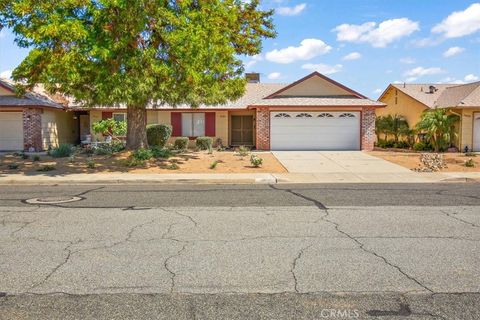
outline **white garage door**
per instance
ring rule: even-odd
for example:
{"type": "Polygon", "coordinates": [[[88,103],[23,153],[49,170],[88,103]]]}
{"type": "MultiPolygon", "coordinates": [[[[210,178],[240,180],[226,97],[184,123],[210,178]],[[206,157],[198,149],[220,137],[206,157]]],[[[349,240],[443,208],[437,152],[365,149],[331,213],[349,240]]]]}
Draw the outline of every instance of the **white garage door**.
{"type": "Polygon", "coordinates": [[[0,112],[0,150],[4,151],[8,151],[23,150],[23,127],[22,112],[0,112]]]}
{"type": "Polygon", "coordinates": [[[271,150],[360,150],[360,112],[306,112],[271,112],[271,150]]]}

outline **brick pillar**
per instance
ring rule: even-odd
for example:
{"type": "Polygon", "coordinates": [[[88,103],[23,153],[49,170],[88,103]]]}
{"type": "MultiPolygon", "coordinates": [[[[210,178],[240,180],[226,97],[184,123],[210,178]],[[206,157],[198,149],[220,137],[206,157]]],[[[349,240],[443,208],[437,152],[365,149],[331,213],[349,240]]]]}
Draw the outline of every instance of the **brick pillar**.
{"type": "Polygon", "coordinates": [[[32,147],[37,151],[43,151],[42,142],[42,130],[41,119],[42,109],[36,108],[23,108],[23,126],[24,146],[24,150],[27,151],[32,147]]]}
{"type": "Polygon", "coordinates": [[[256,109],[256,148],[259,150],[270,150],[270,113],[268,108],[264,107],[260,107],[256,109]]]}
{"type": "Polygon", "coordinates": [[[361,137],[362,145],[362,150],[370,151],[374,149],[374,143],[376,139],[375,130],[375,121],[376,117],[375,112],[375,108],[369,107],[367,107],[362,110],[361,137]]]}

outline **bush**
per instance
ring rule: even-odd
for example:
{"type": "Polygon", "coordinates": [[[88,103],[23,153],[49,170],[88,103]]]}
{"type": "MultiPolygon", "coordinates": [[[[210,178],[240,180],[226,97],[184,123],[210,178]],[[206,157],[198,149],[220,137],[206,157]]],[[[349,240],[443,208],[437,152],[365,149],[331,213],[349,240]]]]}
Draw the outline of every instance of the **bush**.
{"type": "Polygon", "coordinates": [[[213,139],[210,137],[197,137],[196,142],[196,147],[200,150],[211,150],[212,148],[213,143],[213,139]]]}
{"type": "Polygon", "coordinates": [[[35,162],[40,161],[40,156],[38,155],[34,155],[33,158],[34,163],[35,162]]]}
{"type": "Polygon", "coordinates": [[[432,146],[431,148],[430,144],[421,141],[419,142],[418,142],[413,145],[413,149],[416,151],[430,151],[432,150],[432,146]]]}
{"type": "Polygon", "coordinates": [[[220,161],[216,160],[212,162],[210,166],[210,169],[215,169],[217,165],[219,162],[220,161]]]}
{"type": "Polygon", "coordinates": [[[55,158],[59,158],[68,157],[72,155],[74,150],[73,146],[69,144],[61,144],[56,148],[55,148],[50,151],[50,155],[55,158]]]}
{"type": "Polygon", "coordinates": [[[166,169],[171,170],[176,170],[180,168],[176,163],[172,163],[172,164],[166,166],[166,169]]]}
{"type": "Polygon", "coordinates": [[[244,146],[240,146],[237,151],[239,156],[243,157],[248,155],[250,151],[250,149],[248,147],[244,146]]]}
{"type": "Polygon", "coordinates": [[[150,149],[152,153],[154,158],[163,158],[167,159],[172,156],[172,152],[168,149],[164,148],[159,148],[155,147],[150,149]]]}
{"type": "Polygon", "coordinates": [[[410,148],[410,144],[406,141],[399,141],[394,144],[394,148],[406,149],[410,148]]]}
{"type": "Polygon", "coordinates": [[[153,146],[163,148],[166,144],[172,133],[172,126],[163,124],[153,124],[147,126],[147,139],[149,146],[153,146]]]}
{"type": "Polygon", "coordinates": [[[123,142],[117,141],[113,141],[109,144],[104,143],[100,144],[94,148],[94,154],[99,155],[111,155],[111,154],[119,152],[125,149],[123,142]]]}
{"type": "Polygon", "coordinates": [[[28,155],[24,153],[21,154],[22,159],[26,160],[29,159],[29,155],[28,155]]]}
{"type": "Polygon", "coordinates": [[[8,165],[8,169],[13,170],[19,169],[17,168],[19,167],[18,164],[14,163],[12,163],[8,165]]]}
{"type": "Polygon", "coordinates": [[[177,137],[174,142],[174,149],[179,150],[186,150],[188,146],[189,140],[189,138],[187,137],[177,137]]]}
{"type": "Polygon", "coordinates": [[[135,150],[132,155],[132,157],[136,160],[144,161],[147,160],[151,159],[153,156],[153,152],[149,149],[140,148],[140,149],[135,150]]]}
{"type": "Polygon", "coordinates": [[[476,153],[472,152],[466,152],[465,155],[467,157],[476,157],[477,156],[476,153]]]}
{"type": "Polygon", "coordinates": [[[472,158],[468,159],[470,160],[465,161],[465,166],[468,167],[475,167],[476,165],[472,158]]]}
{"type": "Polygon", "coordinates": [[[90,159],[89,158],[86,162],[86,164],[89,169],[93,169],[95,168],[95,164],[94,160],[90,159]]]}
{"type": "Polygon", "coordinates": [[[252,154],[250,158],[250,163],[255,167],[260,167],[262,165],[263,161],[263,159],[257,156],[252,154]]]}
{"type": "Polygon", "coordinates": [[[53,165],[45,165],[36,170],[39,171],[43,172],[52,171],[56,169],[57,168],[53,165]]]}

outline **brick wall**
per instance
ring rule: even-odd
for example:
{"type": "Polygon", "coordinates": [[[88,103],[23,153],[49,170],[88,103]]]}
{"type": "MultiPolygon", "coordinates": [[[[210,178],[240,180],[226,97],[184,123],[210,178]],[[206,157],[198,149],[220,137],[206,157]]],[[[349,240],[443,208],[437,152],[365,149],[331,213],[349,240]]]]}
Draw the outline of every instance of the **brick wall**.
{"type": "Polygon", "coordinates": [[[42,109],[36,108],[23,108],[23,126],[24,146],[24,150],[28,151],[32,146],[35,150],[33,151],[42,151],[42,128],[41,119],[42,109]]]}
{"type": "Polygon", "coordinates": [[[375,130],[375,108],[367,107],[363,109],[362,114],[361,132],[362,150],[373,150],[374,146],[374,143],[376,139],[375,130]]]}
{"type": "Polygon", "coordinates": [[[256,148],[259,150],[270,150],[270,113],[268,108],[257,108],[256,111],[256,148]]]}

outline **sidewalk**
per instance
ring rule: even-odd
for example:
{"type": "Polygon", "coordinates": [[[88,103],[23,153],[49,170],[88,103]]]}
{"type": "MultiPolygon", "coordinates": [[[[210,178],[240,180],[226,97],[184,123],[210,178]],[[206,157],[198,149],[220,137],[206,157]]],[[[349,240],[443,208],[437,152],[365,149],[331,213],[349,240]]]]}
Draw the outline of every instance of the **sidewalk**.
{"type": "Polygon", "coordinates": [[[460,172],[438,173],[418,173],[411,171],[403,173],[313,173],[281,173],[271,174],[267,173],[251,174],[143,174],[121,173],[87,174],[54,175],[44,174],[29,175],[13,174],[0,174],[0,185],[47,185],[58,184],[62,185],[75,184],[266,184],[289,183],[425,183],[448,182],[480,182],[480,173],[464,173],[460,172]]]}

